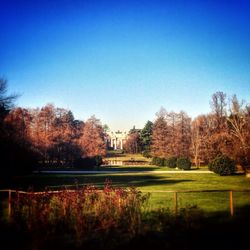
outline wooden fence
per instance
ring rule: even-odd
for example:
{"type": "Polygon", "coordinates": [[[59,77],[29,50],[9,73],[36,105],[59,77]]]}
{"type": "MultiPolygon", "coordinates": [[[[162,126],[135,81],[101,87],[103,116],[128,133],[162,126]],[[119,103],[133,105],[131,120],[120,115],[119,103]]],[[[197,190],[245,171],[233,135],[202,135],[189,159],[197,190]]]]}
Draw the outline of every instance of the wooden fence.
{"type": "MultiPolygon", "coordinates": [[[[175,215],[177,215],[178,211],[178,194],[183,193],[217,193],[221,192],[228,193],[229,200],[229,204],[230,216],[234,216],[234,198],[233,193],[240,192],[245,192],[250,193],[250,190],[246,189],[244,190],[184,190],[186,191],[180,190],[169,190],[159,191],[143,190],[144,193],[172,193],[173,195],[173,206],[175,215]]],[[[8,189],[3,189],[5,190],[0,190],[0,192],[3,192],[8,193],[8,214],[9,218],[11,215],[11,211],[12,193],[14,193],[18,195],[21,194],[27,194],[27,195],[31,194],[36,195],[48,193],[50,194],[64,192],[64,190],[60,190],[43,192],[31,192],[19,191],[8,189]]],[[[77,190],[67,190],[67,192],[74,192],[77,190]]]]}
{"type": "Polygon", "coordinates": [[[243,192],[250,193],[250,190],[246,189],[241,189],[243,190],[184,190],[186,191],[180,190],[176,190],[152,191],[148,190],[142,192],[157,193],[173,193],[173,195],[174,213],[177,214],[178,212],[178,194],[183,193],[228,193],[229,200],[229,204],[230,216],[233,216],[234,214],[234,198],[233,193],[239,192],[243,192]]]}

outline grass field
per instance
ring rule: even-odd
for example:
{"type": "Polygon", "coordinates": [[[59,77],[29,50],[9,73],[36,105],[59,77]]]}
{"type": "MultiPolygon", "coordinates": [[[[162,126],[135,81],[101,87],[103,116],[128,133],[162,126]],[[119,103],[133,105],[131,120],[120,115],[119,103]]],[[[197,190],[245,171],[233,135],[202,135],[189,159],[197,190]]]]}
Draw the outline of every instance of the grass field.
{"type": "MultiPolygon", "coordinates": [[[[106,174],[102,173],[96,174],[36,174],[14,178],[8,181],[2,179],[0,188],[26,190],[33,189],[34,191],[43,190],[47,187],[55,191],[64,187],[73,189],[83,185],[93,184],[101,188],[107,179],[111,180],[114,186],[123,187],[135,186],[144,193],[150,192],[150,198],[148,204],[142,211],[142,218],[143,231],[136,236],[128,239],[128,234],[123,234],[123,230],[114,235],[114,231],[97,237],[92,240],[92,236],[78,246],[73,234],[67,233],[69,226],[64,225],[65,230],[53,231],[41,238],[41,230],[28,232],[14,223],[9,228],[9,219],[8,192],[0,193],[0,232],[1,246],[7,246],[3,249],[32,249],[45,243],[45,247],[35,249],[92,249],[93,242],[97,242],[97,249],[175,249],[197,250],[201,247],[208,250],[215,249],[244,249],[248,241],[246,228],[250,226],[249,214],[250,208],[250,192],[236,192],[242,190],[250,190],[250,179],[244,175],[220,176],[213,173],[197,173],[196,170],[179,173],[172,171],[171,173],[165,172],[158,173],[153,170],[145,173],[141,170],[145,167],[133,167],[137,172],[126,173],[122,172],[106,174]],[[230,216],[229,190],[235,190],[233,194],[234,216],[230,216]],[[221,192],[208,192],[184,193],[190,190],[221,190],[221,192]],[[177,191],[177,207],[175,205],[175,193],[167,193],[166,191],[177,191]],[[115,241],[116,248],[110,248],[115,241]]],[[[125,168],[116,166],[117,171],[125,168]]],[[[51,228],[47,227],[45,232],[51,228]]]]}
{"type": "MultiPolygon", "coordinates": [[[[161,191],[178,191],[178,208],[180,209],[189,206],[197,206],[207,212],[229,211],[229,192],[222,192],[188,193],[181,193],[190,190],[241,190],[250,189],[250,179],[245,177],[245,175],[223,176],[219,176],[213,173],[196,173],[193,171],[183,173],[154,173],[153,171],[149,173],[143,173],[138,171],[133,173],[87,174],[76,175],[70,174],[38,174],[21,177],[16,177],[8,183],[2,184],[1,188],[7,188],[23,190],[31,189],[35,191],[42,190],[47,187],[51,189],[59,189],[63,187],[72,188],[83,185],[93,184],[98,187],[102,187],[107,179],[111,180],[113,185],[116,186],[126,187],[131,186],[136,187],[143,192],[149,192],[151,193],[149,205],[149,209],[156,210],[154,209],[165,208],[173,209],[174,203],[173,201],[174,193],[165,193],[161,191]]],[[[239,211],[241,207],[250,205],[250,192],[234,192],[234,200],[235,214],[239,211]]]]}
{"type": "Polygon", "coordinates": [[[112,160],[118,160],[120,161],[133,160],[137,161],[138,160],[150,162],[151,160],[152,159],[148,158],[145,157],[141,155],[143,154],[131,154],[123,153],[119,153],[119,151],[110,151],[107,153],[107,157],[104,158],[105,161],[105,159],[112,160]]]}
{"type": "MultiPolygon", "coordinates": [[[[123,171],[137,171],[135,172],[142,171],[179,171],[180,169],[175,168],[171,168],[164,166],[147,165],[139,166],[141,165],[135,166],[127,166],[113,165],[109,165],[107,166],[103,166],[99,167],[99,170],[102,171],[112,170],[123,171]]],[[[208,170],[208,168],[207,166],[203,166],[199,168],[192,166],[190,170],[188,171],[198,170],[200,171],[204,170],[208,170]]]]}

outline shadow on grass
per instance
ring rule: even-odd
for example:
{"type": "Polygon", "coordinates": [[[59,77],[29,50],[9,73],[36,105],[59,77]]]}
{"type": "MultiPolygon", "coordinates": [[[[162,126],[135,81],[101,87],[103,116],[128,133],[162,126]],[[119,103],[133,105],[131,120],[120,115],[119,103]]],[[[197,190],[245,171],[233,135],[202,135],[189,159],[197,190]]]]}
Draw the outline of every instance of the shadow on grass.
{"type": "Polygon", "coordinates": [[[4,188],[20,190],[27,190],[31,188],[32,190],[37,191],[44,190],[46,187],[59,189],[59,187],[63,188],[72,184],[72,188],[76,187],[80,185],[85,185],[92,184],[98,187],[103,187],[106,180],[109,179],[114,186],[127,187],[133,186],[134,187],[142,187],[156,185],[160,185],[175,184],[183,182],[189,182],[194,180],[184,179],[175,180],[169,179],[165,176],[155,175],[139,175],[133,176],[132,174],[124,175],[106,175],[99,174],[95,175],[91,174],[87,175],[59,175],[44,174],[40,175],[33,175],[21,177],[16,177],[10,180],[6,183],[2,184],[4,188]]]}

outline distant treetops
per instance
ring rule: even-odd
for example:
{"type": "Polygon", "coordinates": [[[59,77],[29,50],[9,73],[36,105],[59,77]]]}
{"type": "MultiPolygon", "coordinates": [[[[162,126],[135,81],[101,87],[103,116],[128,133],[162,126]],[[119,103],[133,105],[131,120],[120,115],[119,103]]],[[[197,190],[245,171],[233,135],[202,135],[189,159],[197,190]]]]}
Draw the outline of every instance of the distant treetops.
{"type": "Polygon", "coordinates": [[[247,167],[250,163],[250,105],[243,101],[239,101],[235,95],[228,99],[225,93],[221,92],[217,92],[212,95],[211,103],[211,113],[204,115],[200,115],[193,120],[183,111],[177,112],[167,112],[165,108],[161,108],[156,114],[156,118],[153,123],[148,121],[143,129],[139,131],[131,130],[128,141],[125,146],[125,151],[133,153],[142,151],[145,156],[151,156],[163,159],[168,159],[172,157],[178,158],[182,157],[191,159],[196,166],[204,165],[210,162],[218,156],[223,155],[229,157],[237,164],[247,167]]]}
{"type": "Polygon", "coordinates": [[[30,109],[16,108],[10,111],[5,119],[5,123],[14,126],[16,137],[19,142],[28,141],[31,149],[32,150],[37,153],[40,162],[45,165],[53,166],[73,166],[76,159],[83,157],[93,157],[98,155],[103,156],[106,154],[106,147],[104,139],[104,131],[99,120],[93,116],[85,122],[73,119],[74,117],[71,111],[61,108],[56,108],[53,104],[48,104],[40,109],[30,109]]]}

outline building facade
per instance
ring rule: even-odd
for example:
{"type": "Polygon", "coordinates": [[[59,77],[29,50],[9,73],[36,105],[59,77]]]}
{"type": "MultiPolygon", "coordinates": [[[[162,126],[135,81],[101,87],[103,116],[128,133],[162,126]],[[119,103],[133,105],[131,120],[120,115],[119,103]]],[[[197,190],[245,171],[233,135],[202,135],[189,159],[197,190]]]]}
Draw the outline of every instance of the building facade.
{"type": "Polygon", "coordinates": [[[116,131],[118,132],[109,131],[111,132],[107,132],[107,136],[108,135],[106,140],[108,148],[112,148],[112,149],[116,150],[120,149],[121,151],[123,148],[124,144],[126,141],[128,137],[128,133],[126,132],[116,131]]]}

